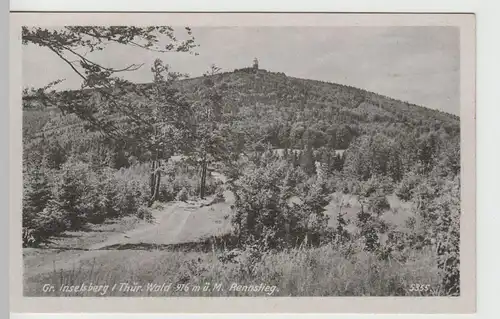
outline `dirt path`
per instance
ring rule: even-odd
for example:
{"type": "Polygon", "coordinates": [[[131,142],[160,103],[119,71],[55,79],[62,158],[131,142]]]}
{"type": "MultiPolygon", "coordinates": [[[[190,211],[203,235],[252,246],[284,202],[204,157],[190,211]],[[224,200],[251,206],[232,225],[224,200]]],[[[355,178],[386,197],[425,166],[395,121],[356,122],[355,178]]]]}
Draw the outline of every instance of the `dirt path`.
{"type": "MultiPolygon", "coordinates": [[[[133,229],[122,233],[116,233],[102,242],[72,250],[59,252],[51,251],[46,251],[34,256],[27,257],[25,261],[29,260],[29,264],[25,262],[25,272],[27,276],[31,276],[63,269],[69,270],[79,265],[93,260],[94,258],[108,254],[113,250],[117,250],[121,247],[148,246],[160,246],[200,240],[204,236],[226,231],[229,223],[226,217],[230,210],[229,206],[234,198],[225,192],[226,202],[209,206],[201,205],[207,203],[210,199],[203,201],[181,202],[170,202],[164,208],[153,211],[154,222],[146,224],[142,223],[133,229]]],[[[216,173],[218,178],[225,181],[225,176],[216,173]]]]}
{"type": "Polygon", "coordinates": [[[106,240],[106,241],[90,246],[88,250],[99,250],[111,246],[119,244],[136,244],[140,243],[157,244],[168,244],[175,243],[179,235],[182,231],[193,210],[199,207],[195,204],[188,204],[180,202],[171,203],[167,208],[153,212],[154,221],[150,224],[134,229],[123,234],[119,234],[106,240]]]}

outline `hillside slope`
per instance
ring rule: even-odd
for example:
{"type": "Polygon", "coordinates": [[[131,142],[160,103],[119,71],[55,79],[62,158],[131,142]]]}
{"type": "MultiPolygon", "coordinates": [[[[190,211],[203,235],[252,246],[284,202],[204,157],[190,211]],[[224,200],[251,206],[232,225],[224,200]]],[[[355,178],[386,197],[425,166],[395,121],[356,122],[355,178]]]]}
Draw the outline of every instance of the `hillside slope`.
{"type": "MultiPolygon", "coordinates": [[[[435,110],[411,104],[353,87],[332,83],[289,77],[284,74],[246,68],[215,75],[217,82],[223,83],[225,110],[233,114],[239,123],[240,129],[262,143],[270,143],[276,147],[291,147],[300,148],[304,146],[304,139],[311,139],[314,147],[328,146],[343,149],[347,148],[351,140],[355,136],[380,132],[393,136],[405,130],[418,128],[421,133],[442,128],[448,134],[456,137],[459,133],[459,117],[435,110]]],[[[57,108],[42,109],[38,108],[31,109],[25,108],[23,114],[23,137],[30,140],[41,136],[62,138],[70,132],[73,136],[83,132],[82,122],[75,116],[63,116],[57,108]]],[[[201,77],[178,81],[178,89],[194,101],[199,99],[198,90],[203,84],[201,77]]]]}

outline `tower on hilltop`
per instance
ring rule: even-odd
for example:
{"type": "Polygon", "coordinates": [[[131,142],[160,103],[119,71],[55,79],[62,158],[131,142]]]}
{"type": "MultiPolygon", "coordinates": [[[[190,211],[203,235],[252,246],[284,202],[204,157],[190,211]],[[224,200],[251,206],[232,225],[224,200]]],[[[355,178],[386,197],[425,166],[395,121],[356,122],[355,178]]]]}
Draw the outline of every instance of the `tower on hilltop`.
{"type": "Polygon", "coordinates": [[[257,58],[254,58],[253,63],[253,67],[254,69],[258,69],[259,67],[259,63],[257,58]]]}

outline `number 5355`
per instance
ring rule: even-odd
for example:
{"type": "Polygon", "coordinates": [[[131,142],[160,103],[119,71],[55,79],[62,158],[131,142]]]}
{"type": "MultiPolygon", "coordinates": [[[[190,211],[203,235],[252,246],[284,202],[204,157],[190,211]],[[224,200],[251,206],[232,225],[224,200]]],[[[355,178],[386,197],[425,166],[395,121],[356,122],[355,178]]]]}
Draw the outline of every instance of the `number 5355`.
{"type": "Polygon", "coordinates": [[[411,292],[428,292],[430,289],[430,285],[428,284],[411,284],[409,290],[411,292]]]}

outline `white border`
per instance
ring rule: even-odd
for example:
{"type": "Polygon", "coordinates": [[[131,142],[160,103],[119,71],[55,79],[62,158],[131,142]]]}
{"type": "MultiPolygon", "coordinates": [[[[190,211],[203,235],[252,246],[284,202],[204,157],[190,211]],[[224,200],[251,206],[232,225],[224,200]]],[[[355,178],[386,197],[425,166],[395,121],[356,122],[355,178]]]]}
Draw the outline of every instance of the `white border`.
{"type": "MultiPolygon", "coordinates": [[[[498,84],[500,52],[500,39],[497,34],[500,29],[499,2],[495,0],[366,0],[346,0],[342,3],[334,0],[298,2],[286,1],[254,1],[244,4],[234,1],[224,1],[214,0],[202,3],[190,0],[159,2],[154,3],[150,0],[132,1],[128,0],[114,1],[97,0],[69,1],[11,0],[11,10],[39,10],[62,11],[66,10],[95,11],[103,10],[140,11],[157,10],[180,11],[198,10],[231,11],[334,11],[367,12],[371,11],[386,12],[473,12],[477,14],[477,60],[477,193],[478,287],[478,313],[474,315],[405,315],[404,318],[496,318],[500,312],[498,308],[500,276],[498,270],[499,261],[497,244],[500,243],[500,221],[498,205],[498,183],[500,158],[499,146],[500,126],[497,122],[500,118],[500,90],[498,84]]],[[[42,315],[14,314],[12,318],[88,318],[92,315],[46,314],[42,315]]],[[[182,316],[178,315],[148,315],[149,318],[231,318],[235,316],[211,314],[182,316]]],[[[394,315],[333,315],[308,316],[308,317],[337,318],[394,318],[394,315]]],[[[94,318],[112,318],[117,315],[93,315],[94,318]]],[[[287,315],[286,318],[305,318],[301,315],[287,315]]],[[[285,318],[284,315],[270,315],[266,318],[285,318]]],[[[238,316],[244,318],[253,318],[258,315],[238,316]]],[[[121,317],[137,318],[136,316],[121,315],[121,317]]]]}
{"type": "Polygon", "coordinates": [[[208,1],[192,0],[165,1],[157,0],[85,0],[81,1],[75,0],[10,0],[11,11],[261,11],[317,12],[322,11],[358,12],[437,12],[468,12],[475,11],[479,4],[487,1],[485,0],[392,0],[313,0],[309,1],[259,0],[246,1],[224,0],[212,0],[208,1]]]}

